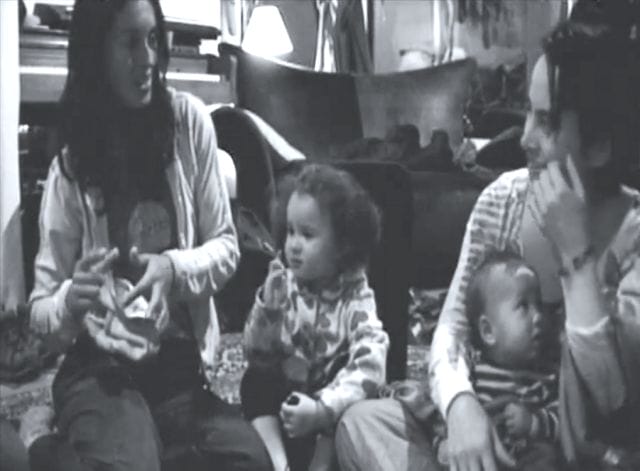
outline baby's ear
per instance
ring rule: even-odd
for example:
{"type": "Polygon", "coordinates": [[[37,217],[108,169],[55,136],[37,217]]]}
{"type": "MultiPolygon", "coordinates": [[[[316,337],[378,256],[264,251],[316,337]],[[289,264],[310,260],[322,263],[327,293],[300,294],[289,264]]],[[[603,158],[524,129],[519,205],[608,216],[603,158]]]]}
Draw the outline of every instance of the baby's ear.
{"type": "Polygon", "coordinates": [[[491,346],[495,345],[496,339],[493,331],[493,327],[488,317],[484,314],[479,317],[478,323],[478,329],[480,338],[483,344],[487,346],[491,346]]]}

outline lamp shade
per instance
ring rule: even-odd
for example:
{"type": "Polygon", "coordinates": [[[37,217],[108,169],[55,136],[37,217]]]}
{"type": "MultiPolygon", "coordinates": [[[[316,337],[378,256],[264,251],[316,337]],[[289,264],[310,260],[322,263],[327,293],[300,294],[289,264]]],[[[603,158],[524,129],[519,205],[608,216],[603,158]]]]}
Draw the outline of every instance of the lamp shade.
{"type": "Polygon", "coordinates": [[[293,51],[293,46],[281,14],[277,6],[271,5],[260,5],[255,7],[252,13],[242,42],[242,49],[253,54],[265,57],[272,57],[284,55],[293,51]]]}

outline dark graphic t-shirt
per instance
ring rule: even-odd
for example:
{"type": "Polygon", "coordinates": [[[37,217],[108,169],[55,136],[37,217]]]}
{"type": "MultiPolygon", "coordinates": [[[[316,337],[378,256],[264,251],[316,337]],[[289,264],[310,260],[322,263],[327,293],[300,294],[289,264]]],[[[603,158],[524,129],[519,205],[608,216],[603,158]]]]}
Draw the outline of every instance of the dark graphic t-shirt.
{"type": "MultiPolygon", "coordinates": [[[[113,245],[118,246],[120,253],[120,257],[114,265],[114,276],[125,278],[135,284],[143,274],[144,270],[130,264],[129,254],[132,247],[137,247],[139,253],[161,253],[166,250],[177,247],[177,230],[176,215],[169,186],[164,178],[153,197],[142,196],[133,185],[128,185],[115,195],[108,209],[108,217],[109,235],[113,245]]],[[[182,337],[191,333],[184,305],[177,303],[170,304],[171,320],[165,335],[182,337]]]]}

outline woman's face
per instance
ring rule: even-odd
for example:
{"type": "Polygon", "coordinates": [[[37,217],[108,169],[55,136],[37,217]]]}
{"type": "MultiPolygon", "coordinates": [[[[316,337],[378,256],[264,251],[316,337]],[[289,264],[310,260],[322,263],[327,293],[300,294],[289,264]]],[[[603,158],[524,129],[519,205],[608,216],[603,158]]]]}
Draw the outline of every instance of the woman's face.
{"type": "Polygon", "coordinates": [[[573,156],[576,163],[580,145],[576,113],[571,111],[562,111],[558,128],[554,129],[552,125],[551,114],[551,103],[549,89],[547,59],[543,56],[537,61],[532,74],[529,95],[529,109],[521,142],[522,147],[526,153],[530,173],[534,178],[550,162],[555,160],[562,161],[569,155],[573,156]]]}
{"type": "Polygon", "coordinates": [[[148,0],[129,0],[116,15],[111,29],[108,34],[106,44],[106,67],[108,78],[111,88],[122,105],[131,108],[139,108],[147,105],[151,102],[154,71],[158,60],[158,36],[156,18],[152,6],[148,0]]]}

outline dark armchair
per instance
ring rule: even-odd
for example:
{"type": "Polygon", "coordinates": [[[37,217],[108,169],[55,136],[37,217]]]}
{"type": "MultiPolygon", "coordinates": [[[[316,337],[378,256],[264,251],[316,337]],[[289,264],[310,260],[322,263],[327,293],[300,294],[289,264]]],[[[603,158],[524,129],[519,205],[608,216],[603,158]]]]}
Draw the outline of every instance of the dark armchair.
{"type": "Polygon", "coordinates": [[[472,59],[453,62],[437,67],[388,74],[360,75],[328,73],[319,72],[276,60],[257,57],[229,44],[220,44],[220,54],[230,62],[231,79],[235,83],[236,105],[256,113],[311,160],[326,160],[332,148],[366,137],[383,137],[394,125],[413,124],[419,129],[421,146],[428,144],[434,129],[445,129],[449,135],[451,143],[456,147],[462,141],[464,108],[470,95],[471,78],[477,67],[472,59]]]}

